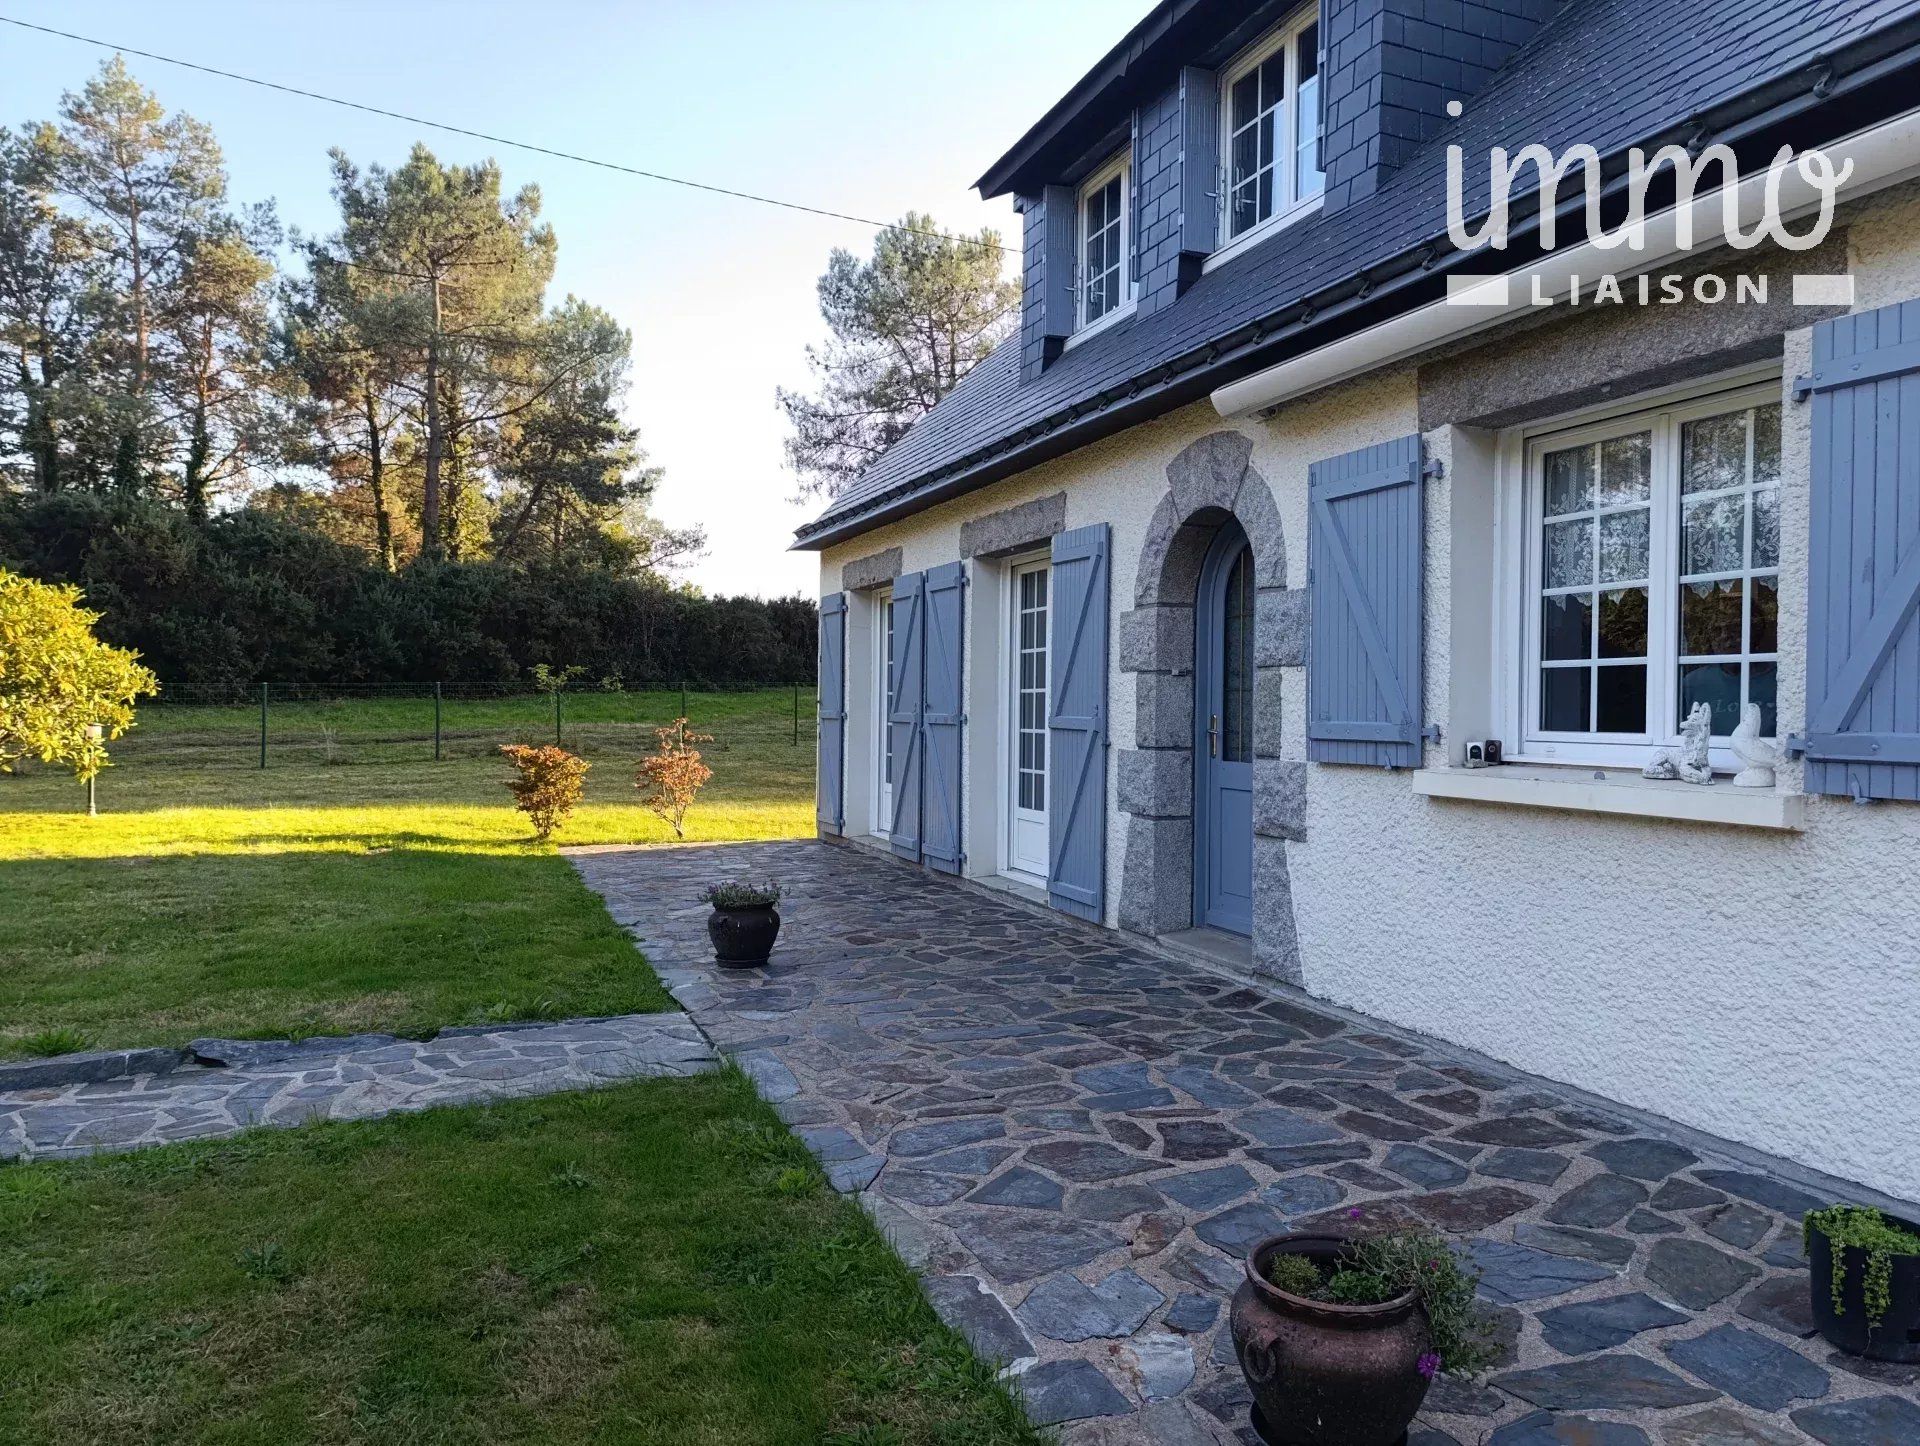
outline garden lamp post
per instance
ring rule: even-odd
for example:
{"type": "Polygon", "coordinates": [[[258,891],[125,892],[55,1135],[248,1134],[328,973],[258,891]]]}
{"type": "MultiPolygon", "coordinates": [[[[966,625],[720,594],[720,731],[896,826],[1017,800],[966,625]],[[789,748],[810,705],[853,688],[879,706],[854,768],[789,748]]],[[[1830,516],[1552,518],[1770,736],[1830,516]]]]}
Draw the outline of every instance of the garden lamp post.
{"type": "MultiPolygon", "coordinates": [[[[91,773],[87,780],[87,812],[90,817],[97,816],[96,801],[95,778],[91,773]]],[[[85,735],[89,742],[98,744],[104,737],[104,726],[96,723],[85,726],[85,735]]]]}

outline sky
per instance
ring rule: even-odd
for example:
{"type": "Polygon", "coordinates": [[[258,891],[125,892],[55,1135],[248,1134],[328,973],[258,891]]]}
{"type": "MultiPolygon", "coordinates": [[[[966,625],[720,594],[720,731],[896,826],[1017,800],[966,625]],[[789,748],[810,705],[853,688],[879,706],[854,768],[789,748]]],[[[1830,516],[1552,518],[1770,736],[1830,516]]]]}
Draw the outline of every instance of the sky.
{"type": "MultiPolygon", "coordinates": [[[[918,208],[952,231],[994,225],[1008,244],[1019,235],[1009,199],[983,204],[970,187],[979,174],[1147,11],[1147,0],[646,0],[416,0],[241,3],[237,0],[0,0],[3,15],[521,141],[884,221],[918,208]]],[[[337,145],[358,162],[398,164],[421,138],[446,162],[497,158],[509,190],[537,182],[560,248],[552,299],[572,292],[613,312],[635,337],[628,419],[665,475],[654,510],[671,524],[704,526],[709,550],[685,575],[710,592],[768,596],[817,590],[816,558],[788,551],[792,530],[822,505],[795,503],[774,390],[809,386],[805,347],[824,338],[814,287],[834,246],[869,255],[873,229],[703,193],[355,112],[128,55],[129,68],[166,104],[210,123],[225,151],[235,202],[274,198],[284,223],[315,234],[335,228],[326,152],[337,145]]],[[[0,25],[0,125],[45,119],[110,51],[0,25]]]]}

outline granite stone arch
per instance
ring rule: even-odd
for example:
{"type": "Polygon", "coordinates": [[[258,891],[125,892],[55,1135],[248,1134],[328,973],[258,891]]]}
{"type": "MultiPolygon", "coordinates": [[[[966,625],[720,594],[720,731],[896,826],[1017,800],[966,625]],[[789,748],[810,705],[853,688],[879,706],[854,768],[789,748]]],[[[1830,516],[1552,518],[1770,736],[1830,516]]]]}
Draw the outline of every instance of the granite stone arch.
{"type": "Polygon", "coordinates": [[[1135,746],[1118,758],[1118,805],[1127,818],[1119,912],[1122,928],[1148,935],[1170,934],[1192,927],[1193,860],[1195,598],[1202,565],[1217,529],[1230,518],[1240,523],[1251,545],[1256,585],[1254,764],[1254,965],[1261,970],[1298,983],[1300,970],[1285,844],[1304,839],[1305,763],[1283,759],[1282,699],[1285,688],[1301,686],[1306,647],[1306,592],[1288,587],[1286,542],[1278,508],[1266,480],[1251,465],[1251,439],[1225,429],[1202,437],[1183,449],[1166,467],[1167,487],[1150,520],[1137,567],[1133,607],[1119,618],[1118,665],[1135,677],[1135,746]]]}

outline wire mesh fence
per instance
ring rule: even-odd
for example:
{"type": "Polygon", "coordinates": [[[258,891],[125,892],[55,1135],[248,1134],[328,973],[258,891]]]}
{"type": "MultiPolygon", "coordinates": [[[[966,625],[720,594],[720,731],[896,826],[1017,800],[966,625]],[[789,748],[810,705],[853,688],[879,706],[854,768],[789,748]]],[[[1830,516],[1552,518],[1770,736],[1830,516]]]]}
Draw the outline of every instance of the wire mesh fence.
{"type": "Polygon", "coordinates": [[[679,683],[538,693],[515,684],[443,682],[303,688],[266,684],[246,698],[171,690],[138,709],[138,726],[112,746],[116,767],[253,768],[439,761],[493,757],[501,744],[556,744],[588,758],[637,760],[655,747],[657,730],[687,716],[697,732],[712,735],[711,751],[813,748],[817,723],[813,683],[723,688],[679,683]]]}

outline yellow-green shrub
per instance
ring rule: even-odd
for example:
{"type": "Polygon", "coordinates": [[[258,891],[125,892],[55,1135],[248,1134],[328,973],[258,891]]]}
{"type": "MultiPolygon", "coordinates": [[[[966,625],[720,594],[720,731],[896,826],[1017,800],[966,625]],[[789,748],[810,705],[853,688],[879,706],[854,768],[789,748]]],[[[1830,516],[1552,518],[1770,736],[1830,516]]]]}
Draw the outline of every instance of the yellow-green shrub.
{"type": "Polygon", "coordinates": [[[123,735],[134,724],[134,699],[158,692],[158,681],[133,652],[102,643],[91,631],[101,615],[83,608],[79,588],[37,582],[0,569],[0,772],[8,772],[19,759],[32,755],[44,762],[70,765],[82,781],[95,776],[107,763],[106,743],[123,735]],[[100,737],[88,736],[89,725],[100,725],[100,737]]]}

